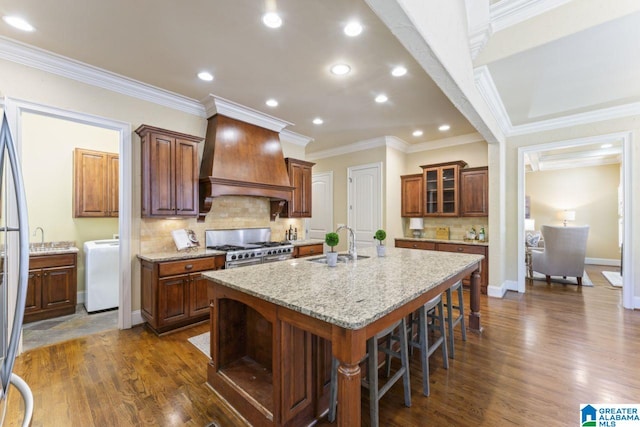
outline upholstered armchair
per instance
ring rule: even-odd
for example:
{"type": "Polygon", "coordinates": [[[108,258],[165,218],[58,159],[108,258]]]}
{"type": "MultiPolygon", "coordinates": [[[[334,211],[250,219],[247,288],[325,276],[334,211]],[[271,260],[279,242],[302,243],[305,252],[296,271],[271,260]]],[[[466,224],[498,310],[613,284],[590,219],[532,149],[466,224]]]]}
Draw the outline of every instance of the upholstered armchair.
{"type": "Polygon", "coordinates": [[[550,283],[551,276],[573,277],[577,278],[578,285],[582,285],[582,278],[584,270],[587,238],[589,230],[589,226],[572,227],[542,225],[541,231],[545,242],[544,250],[532,250],[532,269],[546,276],[547,283],[550,283]]]}

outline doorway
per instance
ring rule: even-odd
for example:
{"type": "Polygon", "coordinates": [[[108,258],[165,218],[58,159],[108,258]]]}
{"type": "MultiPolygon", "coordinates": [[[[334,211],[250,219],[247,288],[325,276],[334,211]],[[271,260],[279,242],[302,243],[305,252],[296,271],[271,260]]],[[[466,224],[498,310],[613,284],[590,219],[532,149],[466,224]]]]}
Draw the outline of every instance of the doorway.
{"type": "MultiPolygon", "coordinates": [[[[535,153],[547,150],[561,150],[570,151],[571,149],[596,145],[617,144],[622,146],[620,192],[621,198],[624,202],[620,212],[622,223],[622,241],[631,241],[630,227],[625,227],[625,222],[629,221],[631,210],[631,196],[630,192],[631,182],[630,160],[631,156],[631,133],[619,133],[565,141],[563,141],[518,148],[518,177],[519,181],[518,190],[518,257],[520,261],[518,265],[518,292],[525,292],[526,287],[524,255],[524,246],[525,193],[525,156],[535,158],[535,153]]],[[[631,280],[632,276],[627,269],[623,274],[623,282],[622,303],[625,308],[633,308],[633,290],[631,280]]],[[[624,245],[622,255],[623,264],[630,265],[625,260],[631,259],[631,245],[624,245]]]]}
{"type": "MultiPolygon", "coordinates": [[[[80,113],[73,112],[29,102],[7,98],[5,102],[5,107],[12,131],[15,136],[17,148],[21,154],[23,171],[28,168],[32,155],[28,153],[33,147],[27,146],[30,132],[29,124],[33,119],[48,121],[54,125],[69,126],[78,126],[79,128],[92,129],[99,133],[109,134],[115,141],[116,150],[120,153],[119,182],[119,216],[115,223],[116,233],[99,237],[113,238],[113,234],[118,234],[120,238],[119,258],[120,264],[118,285],[119,291],[119,308],[116,315],[116,327],[122,329],[131,327],[131,264],[130,260],[131,198],[131,129],[129,124],[80,113]]],[[[42,176],[39,181],[46,189],[48,174],[63,175],[68,182],[72,182],[73,165],[72,160],[73,154],[67,151],[70,161],[63,161],[58,164],[51,162],[45,167],[34,166],[42,176]]],[[[49,202],[45,209],[50,209],[59,204],[71,210],[72,198],[70,194],[67,199],[49,202]]],[[[65,240],[56,233],[57,224],[51,228],[46,240],[65,240]]],[[[94,228],[82,222],[83,218],[74,218],[70,221],[77,223],[79,228],[94,228]]],[[[81,253],[83,242],[77,240],[76,246],[81,253]]],[[[30,223],[31,233],[40,224],[30,223]]],[[[46,143],[55,144],[49,137],[46,143]]],[[[81,292],[78,302],[82,301],[83,296],[81,292]]],[[[29,199],[29,187],[27,187],[27,199],[29,199]]],[[[30,212],[37,208],[30,206],[30,212]]],[[[47,163],[46,158],[39,161],[47,163]]],[[[45,215],[38,220],[44,221],[45,215]]],[[[78,268],[82,265],[78,260],[78,268]]]]}

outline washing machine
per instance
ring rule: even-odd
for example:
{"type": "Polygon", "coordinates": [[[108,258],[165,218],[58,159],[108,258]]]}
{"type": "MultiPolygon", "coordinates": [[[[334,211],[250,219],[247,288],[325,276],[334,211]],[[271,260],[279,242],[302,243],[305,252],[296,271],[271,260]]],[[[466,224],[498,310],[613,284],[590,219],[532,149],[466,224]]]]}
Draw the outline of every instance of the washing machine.
{"type": "Polygon", "coordinates": [[[85,307],[88,313],[119,307],[119,240],[113,239],[89,241],[84,243],[85,277],[85,307]]]}

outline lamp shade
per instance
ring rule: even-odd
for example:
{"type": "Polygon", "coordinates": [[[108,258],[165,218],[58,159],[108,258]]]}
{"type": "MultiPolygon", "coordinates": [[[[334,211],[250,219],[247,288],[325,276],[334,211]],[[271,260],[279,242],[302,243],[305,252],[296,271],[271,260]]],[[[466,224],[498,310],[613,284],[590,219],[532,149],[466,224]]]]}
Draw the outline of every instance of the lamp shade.
{"type": "Polygon", "coordinates": [[[565,221],[575,221],[576,216],[576,212],[573,210],[564,210],[562,213],[562,219],[565,221]]]}
{"type": "Polygon", "coordinates": [[[423,218],[410,218],[410,222],[409,227],[412,230],[421,230],[425,227],[424,226],[423,218]]]}
{"type": "Polygon", "coordinates": [[[525,219],[524,222],[524,227],[525,231],[531,231],[535,230],[535,220],[533,219],[525,219]]]}

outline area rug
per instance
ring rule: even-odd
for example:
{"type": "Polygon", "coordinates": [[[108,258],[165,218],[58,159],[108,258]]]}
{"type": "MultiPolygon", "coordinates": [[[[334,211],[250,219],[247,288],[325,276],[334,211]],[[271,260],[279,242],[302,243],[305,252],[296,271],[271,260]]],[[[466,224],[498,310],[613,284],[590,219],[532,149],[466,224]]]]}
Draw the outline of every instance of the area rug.
{"type": "MultiPolygon", "coordinates": [[[[568,277],[564,279],[560,276],[551,276],[551,282],[553,283],[566,284],[577,285],[577,279],[574,277],[568,277]]],[[[582,279],[582,286],[590,287],[594,286],[588,275],[585,270],[582,279]]],[[[536,281],[542,281],[546,283],[546,279],[545,275],[534,271],[533,274],[533,279],[536,281]]]]}
{"type": "Polygon", "coordinates": [[[187,339],[188,341],[197,348],[209,358],[210,358],[209,352],[210,350],[210,335],[209,331],[204,333],[187,339]]]}
{"type": "Polygon", "coordinates": [[[609,271],[603,271],[602,273],[604,277],[608,280],[611,285],[615,287],[621,287],[623,286],[622,277],[619,272],[609,271]]]}

